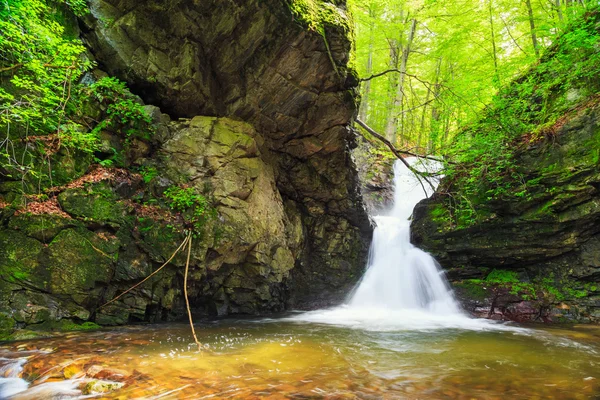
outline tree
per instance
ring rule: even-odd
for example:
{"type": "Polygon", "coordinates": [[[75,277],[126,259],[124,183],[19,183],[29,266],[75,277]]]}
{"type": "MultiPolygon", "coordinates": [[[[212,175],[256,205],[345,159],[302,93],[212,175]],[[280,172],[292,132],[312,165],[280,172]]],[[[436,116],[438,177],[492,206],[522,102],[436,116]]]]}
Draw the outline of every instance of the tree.
{"type": "Polygon", "coordinates": [[[391,116],[388,120],[386,130],[386,137],[390,142],[395,143],[397,139],[396,134],[398,123],[398,112],[403,106],[405,86],[405,80],[408,62],[411,52],[411,48],[415,35],[417,23],[417,19],[412,19],[411,21],[407,40],[402,49],[402,54],[400,62],[399,77],[396,87],[396,91],[394,99],[392,103],[392,109],[391,116]]]}
{"type": "Polygon", "coordinates": [[[447,152],[449,144],[454,143],[462,127],[479,119],[498,89],[524,72],[555,41],[565,25],[577,15],[585,11],[596,0],[523,0],[523,3],[512,0],[487,0],[474,2],[470,0],[438,1],[430,0],[349,0],[349,5],[355,17],[356,29],[356,63],[360,77],[363,78],[360,119],[377,131],[383,133],[391,143],[407,148],[417,148],[442,154],[447,152]]]}

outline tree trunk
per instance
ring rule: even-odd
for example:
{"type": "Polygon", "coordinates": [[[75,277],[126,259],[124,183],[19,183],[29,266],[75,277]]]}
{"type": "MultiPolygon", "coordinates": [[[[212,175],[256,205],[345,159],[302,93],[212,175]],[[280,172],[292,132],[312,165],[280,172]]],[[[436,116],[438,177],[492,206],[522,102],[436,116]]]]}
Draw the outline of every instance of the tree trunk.
{"type": "Polygon", "coordinates": [[[536,58],[540,58],[540,52],[537,37],[535,24],[532,6],[531,5],[531,0],[526,0],[525,3],[527,7],[529,21],[531,33],[531,37],[534,50],[535,54],[536,54],[536,58]]]}
{"type": "MultiPolygon", "coordinates": [[[[366,75],[369,76],[373,73],[373,61],[374,39],[374,19],[375,17],[372,6],[369,9],[369,16],[371,19],[369,26],[369,50],[366,68],[366,75]]],[[[363,93],[359,115],[360,119],[368,122],[369,102],[370,93],[371,89],[371,81],[369,80],[364,83],[363,93]]]]}
{"type": "MultiPolygon", "coordinates": [[[[399,76],[395,73],[391,73],[393,74],[389,74],[389,83],[387,97],[386,118],[384,123],[386,127],[391,119],[393,118],[394,108],[393,108],[395,92],[399,76]]],[[[389,45],[390,56],[389,67],[392,71],[398,69],[399,58],[398,56],[401,49],[399,41],[392,39],[388,41],[389,45]]]]}
{"type": "Polygon", "coordinates": [[[417,23],[417,19],[412,19],[409,33],[406,44],[403,49],[402,56],[400,63],[400,74],[396,89],[396,94],[393,101],[391,110],[392,112],[391,118],[388,119],[385,133],[387,138],[390,142],[395,143],[398,120],[398,110],[401,108],[404,97],[404,85],[407,68],[407,65],[411,50],[411,46],[415,35],[417,23]]]}
{"type": "Polygon", "coordinates": [[[435,79],[433,95],[434,102],[431,110],[431,114],[430,131],[429,136],[427,153],[432,154],[435,150],[435,142],[439,129],[439,125],[440,111],[438,107],[438,102],[436,101],[440,94],[441,85],[439,84],[440,79],[442,59],[440,58],[437,65],[435,79]]]}
{"type": "Polygon", "coordinates": [[[557,12],[558,18],[560,23],[562,24],[564,20],[564,18],[562,10],[561,0],[555,0],[555,8],[557,12]]]}
{"type": "Polygon", "coordinates": [[[492,0],[488,0],[489,18],[490,27],[491,33],[492,46],[493,54],[494,67],[497,84],[495,85],[499,86],[500,82],[500,78],[498,68],[497,50],[496,43],[493,16],[492,0]]]}
{"type": "Polygon", "coordinates": [[[431,96],[431,89],[432,88],[428,87],[426,99],[423,107],[420,124],[418,135],[417,137],[416,150],[417,153],[426,153],[421,149],[421,145],[426,123],[426,113],[428,108],[428,104],[431,96]]]}

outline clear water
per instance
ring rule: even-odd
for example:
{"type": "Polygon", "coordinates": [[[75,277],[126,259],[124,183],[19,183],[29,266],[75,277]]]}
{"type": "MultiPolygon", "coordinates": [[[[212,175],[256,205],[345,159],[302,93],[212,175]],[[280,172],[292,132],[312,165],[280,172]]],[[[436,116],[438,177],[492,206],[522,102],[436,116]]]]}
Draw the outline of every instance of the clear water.
{"type": "MultiPolygon", "coordinates": [[[[401,163],[395,166],[396,197],[394,207],[387,215],[376,217],[377,224],[367,272],[345,305],[331,309],[297,314],[276,319],[221,321],[197,326],[199,338],[208,348],[199,354],[186,325],[169,325],[122,328],[98,332],[72,334],[50,339],[0,345],[0,397],[18,400],[87,398],[126,399],[203,399],[207,398],[280,399],[587,399],[600,398],[600,327],[586,326],[564,329],[516,326],[469,318],[461,312],[435,260],[409,243],[409,218],[415,204],[425,195],[419,183],[401,163]],[[118,383],[112,386],[96,385],[98,379],[118,383]]],[[[429,164],[427,168],[435,170],[437,165],[429,164]]]]}
{"type": "MultiPolygon", "coordinates": [[[[0,358],[28,358],[20,375],[26,378],[29,388],[14,394],[13,399],[84,398],[80,391],[91,378],[84,375],[95,365],[119,369],[128,377],[126,386],[103,395],[107,399],[146,399],[259,398],[399,399],[593,399],[600,395],[600,328],[586,327],[568,330],[546,329],[523,329],[519,331],[478,331],[459,329],[435,329],[384,331],[367,330],[313,323],[278,320],[256,321],[225,321],[197,326],[200,340],[211,348],[199,354],[186,325],[131,327],[101,332],[73,334],[57,338],[0,345],[0,358]]],[[[0,385],[0,397],[5,398],[12,384],[0,385]]]]}

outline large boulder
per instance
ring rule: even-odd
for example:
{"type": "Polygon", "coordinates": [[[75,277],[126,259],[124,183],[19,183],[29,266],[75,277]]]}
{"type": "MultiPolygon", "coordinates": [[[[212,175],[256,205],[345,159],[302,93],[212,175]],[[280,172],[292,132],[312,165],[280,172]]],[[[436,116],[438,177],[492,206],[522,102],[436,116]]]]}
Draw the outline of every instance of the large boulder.
{"type": "MultiPolygon", "coordinates": [[[[91,165],[91,154],[54,187],[45,187],[45,196],[23,195],[19,181],[0,184],[0,244],[10,251],[0,255],[0,329],[23,328],[83,329],[91,321],[104,325],[179,319],[186,315],[183,287],[186,252],[171,257],[191,229],[194,233],[187,288],[194,315],[256,314],[329,305],[342,300],[364,271],[372,229],[360,196],[356,170],[350,151],[356,145],[349,125],[356,110],[356,77],[348,65],[352,32],[343,1],[310,1],[254,0],[241,3],[216,0],[199,2],[91,0],[91,14],[80,21],[82,37],[100,68],[84,78],[92,83],[108,73],[124,80],[136,95],[125,93],[128,102],[142,105],[153,125],[138,136],[132,126],[104,125],[99,129],[100,147],[94,154],[105,166],[91,165]],[[167,266],[140,286],[109,303],[149,275],[172,258],[167,266]],[[183,203],[192,207],[177,205],[172,196],[189,196],[183,203]]],[[[107,107],[90,99],[84,111],[91,124],[102,119],[107,107]]]]}
{"type": "MultiPolygon", "coordinates": [[[[290,305],[307,306],[342,298],[341,294],[355,283],[363,269],[371,233],[371,227],[360,197],[354,164],[349,151],[354,145],[354,136],[347,127],[356,111],[356,75],[347,65],[351,47],[351,27],[343,1],[312,1],[255,0],[239,3],[216,0],[199,2],[157,0],[141,3],[131,0],[94,0],[90,2],[91,14],[84,22],[84,37],[92,54],[106,71],[127,81],[146,103],[156,104],[173,117],[193,118],[198,115],[225,116],[250,123],[256,131],[262,160],[271,168],[277,191],[288,213],[297,214],[305,233],[303,249],[289,281],[290,305]]],[[[249,192],[242,188],[235,198],[241,199],[249,192]]],[[[258,166],[238,166],[248,171],[258,166]]],[[[223,147],[232,145],[224,137],[223,147]]],[[[221,196],[229,189],[220,186],[221,196]]]]}
{"type": "Polygon", "coordinates": [[[563,123],[551,140],[537,145],[522,153],[515,162],[521,174],[533,183],[530,195],[525,197],[509,197],[483,202],[477,209],[480,218],[475,225],[464,227],[457,226],[448,209],[446,195],[439,194],[418,204],[415,210],[412,226],[412,240],[414,244],[427,250],[443,265],[469,310],[478,315],[489,316],[500,314],[502,318],[525,319],[598,321],[600,317],[599,293],[600,289],[600,171],[598,160],[600,137],[600,107],[592,106],[564,119],[563,123]]]}

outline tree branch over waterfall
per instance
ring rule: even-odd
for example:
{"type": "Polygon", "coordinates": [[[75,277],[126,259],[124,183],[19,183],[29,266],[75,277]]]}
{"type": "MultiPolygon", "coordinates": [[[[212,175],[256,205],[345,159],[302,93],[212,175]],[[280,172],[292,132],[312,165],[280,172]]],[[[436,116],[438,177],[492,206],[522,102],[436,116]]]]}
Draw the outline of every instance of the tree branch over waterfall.
{"type": "Polygon", "coordinates": [[[424,185],[422,179],[435,191],[435,186],[427,179],[426,175],[427,174],[417,170],[408,164],[408,162],[403,158],[402,154],[438,161],[442,161],[436,158],[426,156],[422,156],[412,153],[396,149],[394,145],[383,136],[378,133],[371,128],[365,123],[358,119],[355,121],[370,134],[377,139],[385,144],[391,151],[415,176],[419,181],[423,190],[427,196],[429,195],[424,185]]]}

